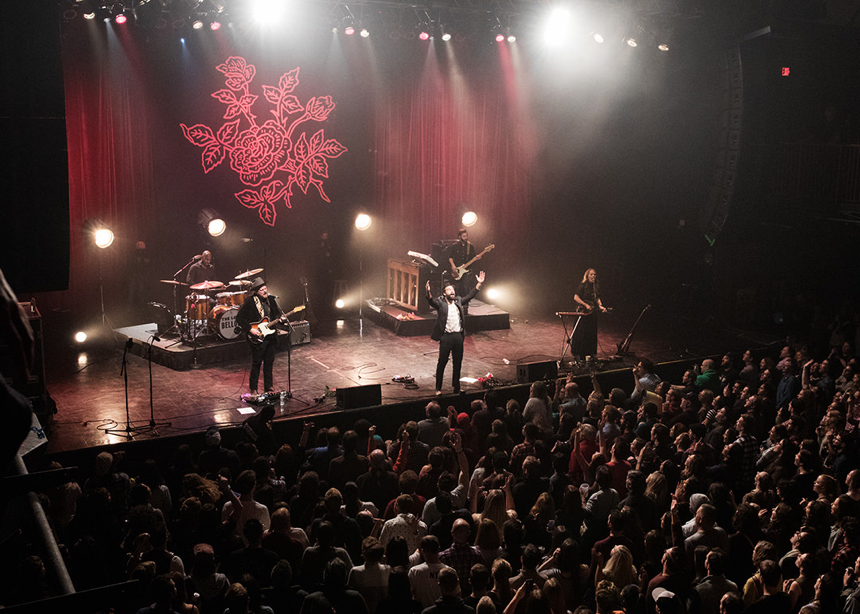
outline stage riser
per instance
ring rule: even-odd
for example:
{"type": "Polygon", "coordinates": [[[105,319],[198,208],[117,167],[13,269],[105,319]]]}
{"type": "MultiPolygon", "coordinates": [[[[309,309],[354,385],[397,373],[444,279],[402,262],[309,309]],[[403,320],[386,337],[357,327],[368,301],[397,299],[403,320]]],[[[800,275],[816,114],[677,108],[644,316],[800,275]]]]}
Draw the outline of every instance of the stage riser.
{"type": "MultiPolygon", "coordinates": [[[[201,366],[217,364],[250,357],[250,349],[244,338],[227,341],[212,337],[200,338],[196,353],[196,363],[201,366]]],[[[152,362],[177,371],[189,370],[195,362],[195,349],[189,345],[180,343],[169,347],[162,347],[157,344],[152,345],[152,362]]],[[[130,336],[134,341],[130,353],[145,359],[148,355],[149,345],[133,334],[129,334],[129,330],[137,327],[115,330],[122,345],[130,336]]],[[[293,347],[311,343],[310,324],[305,321],[293,323],[292,342],[293,347]]],[[[286,351],[288,347],[288,333],[279,330],[277,347],[278,351],[286,351]]],[[[169,345],[177,340],[166,337],[162,339],[162,345],[169,345]]]]}
{"type": "MultiPolygon", "coordinates": [[[[419,315],[417,319],[401,320],[387,311],[368,303],[365,312],[370,320],[378,325],[389,330],[400,336],[429,336],[432,332],[436,317],[434,313],[419,315]]],[[[474,332],[488,330],[495,330],[510,329],[510,315],[504,312],[484,315],[474,315],[470,314],[466,316],[466,332],[474,332]]],[[[404,314],[409,312],[403,311],[404,314]]]]}

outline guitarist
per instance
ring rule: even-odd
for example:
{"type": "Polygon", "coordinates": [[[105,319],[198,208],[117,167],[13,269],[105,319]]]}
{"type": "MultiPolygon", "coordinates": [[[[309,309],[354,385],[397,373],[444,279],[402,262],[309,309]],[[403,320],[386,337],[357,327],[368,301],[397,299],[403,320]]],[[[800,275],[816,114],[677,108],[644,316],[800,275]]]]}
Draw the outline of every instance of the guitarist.
{"type": "MultiPolygon", "coordinates": [[[[456,281],[457,271],[457,267],[461,266],[476,257],[476,250],[474,246],[468,239],[468,232],[465,227],[458,230],[458,241],[450,248],[448,260],[449,266],[448,273],[452,276],[450,282],[453,285],[458,296],[466,296],[475,285],[475,275],[471,272],[467,273],[460,279],[456,281]]],[[[482,256],[477,256],[478,261],[482,256]]]]}
{"type": "Polygon", "coordinates": [[[261,365],[263,367],[264,391],[268,392],[273,390],[273,368],[277,343],[277,334],[265,336],[252,325],[261,322],[264,318],[271,322],[278,319],[282,313],[275,298],[269,295],[266,284],[259,276],[253,280],[249,290],[251,297],[242,304],[236,317],[237,323],[245,333],[251,347],[252,355],[252,364],[249,376],[249,387],[251,395],[257,395],[258,382],[261,365]]]}

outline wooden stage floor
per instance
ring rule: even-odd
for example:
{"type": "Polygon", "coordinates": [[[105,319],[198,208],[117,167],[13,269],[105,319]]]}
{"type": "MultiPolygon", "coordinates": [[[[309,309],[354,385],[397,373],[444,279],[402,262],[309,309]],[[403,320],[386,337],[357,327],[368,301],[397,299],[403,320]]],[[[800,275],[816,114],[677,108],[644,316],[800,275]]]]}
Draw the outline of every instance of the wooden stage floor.
{"type": "MultiPolygon", "coordinates": [[[[287,399],[281,415],[309,415],[336,410],[334,397],[316,401],[329,388],[381,383],[383,405],[432,397],[435,391],[434,376],[438,345],[427,336],[402,337],[365,319],[355,318],[314,330],[312,343],[293,348],[290,369],[292,399],[287,399]],[[392,377],[409,374],[416,380],[413,388],[392,382],[392,377]]],[[[126,427],[124,384],[120,373],[122,354],[121,344],[85,352],[49,351],[46,381],[58,409],[48,433],[47,453],[80,449],[127,441],[124,434],[109,434],[105,429],[126,427]]],[[[177,371],[152,363],[152,396],[157,432],[139,434],[137,440],[202,431],[212,425],[236,425],[247,417],[240,395],[246,391],[250,352],[243,357],[193,370],[177,371]]],[[[549,315],[530,320],[511,317],[510,329],[477,332],[466,337],[462,376],[476,378],[490,373],[502,381],[516,383],[516,364],[560,358],[564,330],[558,317],[549,315]]],[[[641,355],[658,362],[697,359],[701,356],[761,347],[775,340],[751,333],[712,328],[694,322],[653,317],[642,320],[629,350],[636,355],[607,365],[605,369],[628,368],[641,355]]],[[[149,365],[143,357],[128,355],[128,404],[131,421],[140,426],[150,421],[149,365]]],[[[637,316],[616,314],[601,321],[599,357],[613,355],[637,316]]],[[[282,352],[277,355],[274,374],[276,388],[288,388],[288,356],[282,352]]],[[[451,393],[450,364],[446,372],[445,390],[451,393]]],[[[463,384],[464,391],[480,390],[479,384],[463,384]]]]}

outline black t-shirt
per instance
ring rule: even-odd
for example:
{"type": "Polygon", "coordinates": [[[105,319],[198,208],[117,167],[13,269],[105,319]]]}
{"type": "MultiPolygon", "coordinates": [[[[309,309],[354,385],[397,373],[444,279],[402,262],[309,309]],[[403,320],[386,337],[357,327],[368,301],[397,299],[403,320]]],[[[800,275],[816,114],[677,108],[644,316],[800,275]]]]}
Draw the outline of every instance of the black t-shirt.
{"type": "Polygon", "coordinates": [[[474,246],[468,242],[465,244],[459,241],[451,247],[449,252],[449,256],[457,266],[461,266],[474,257],[476,252],[474,246]]]}

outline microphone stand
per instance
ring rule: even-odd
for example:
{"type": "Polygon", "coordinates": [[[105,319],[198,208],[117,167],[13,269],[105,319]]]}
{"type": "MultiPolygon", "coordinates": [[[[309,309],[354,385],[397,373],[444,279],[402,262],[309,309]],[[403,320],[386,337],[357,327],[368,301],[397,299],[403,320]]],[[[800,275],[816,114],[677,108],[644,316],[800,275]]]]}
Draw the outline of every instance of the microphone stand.
{"type": "MultiPolygon", "coordinates": [[[[150,414],[149,429],[153,430],[155,435],[157,435],[157,425],[154,416],[153,387],[152,364],[152,349],[154,342],[162,340],[155,334],[150,336],[147,356],[148,358],[149,382],[150,414]]],[[[171,427],[171,422],[166,422],[161,426],[171,427]]]]}
{"type": "MultiPolygon", "coordinates": [[[[292,335],[293,328],[288,319],[284,322],[287,326],[288,338],[287,344],[288,364],[288,387],[285,393],[285,398],[292,399],[291,386],[291,357],[292,335]]],[[[282,314],[284,313],[278,302],[277,298],[273,296],[275,303],[282,314]]]]}
{"type": "Polygon", "coordinates": [[[131,427],[129,410],[128,387],[128,381],[127,358],[128,351],[133,345],[134,341],[131,337],[125,342],[120,376],[124,377],[125,397],[126,429],[105,429],[104,433],[122,435],[130,440],[134,439],[133,433],[136,429],[131,427]]]}

